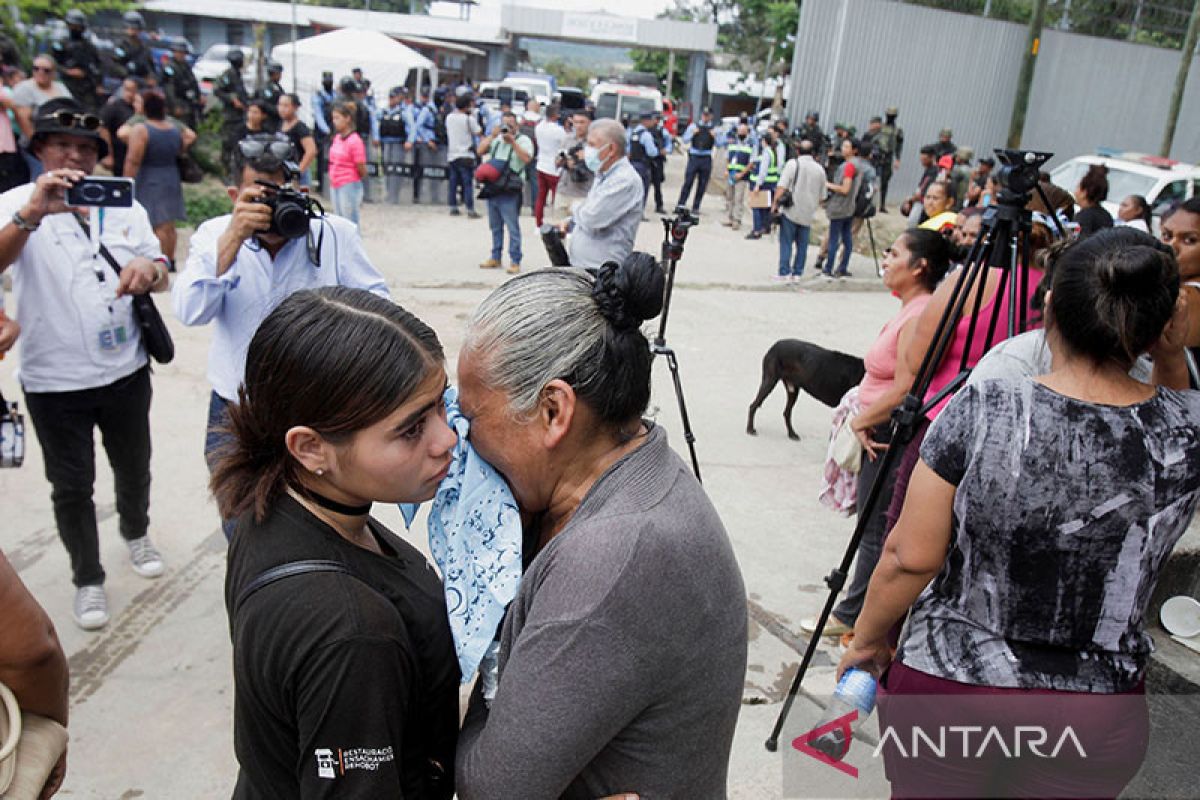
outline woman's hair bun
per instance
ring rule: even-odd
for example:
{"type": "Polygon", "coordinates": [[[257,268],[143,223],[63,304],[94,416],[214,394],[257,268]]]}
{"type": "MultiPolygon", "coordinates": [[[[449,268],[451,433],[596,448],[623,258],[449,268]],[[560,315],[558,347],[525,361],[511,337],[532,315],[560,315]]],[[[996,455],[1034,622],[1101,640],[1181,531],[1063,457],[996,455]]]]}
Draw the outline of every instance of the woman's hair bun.
{"type": "Polygon", "coordinates": [[[664,298],[665,276],[655,257],[643,252],[633,252],[621,265],[614,261],[605,262],[595,273],[592,295],[601,313],[617,331],[636,331],[642,322],[652,318],[661,312],[664,298]]]}

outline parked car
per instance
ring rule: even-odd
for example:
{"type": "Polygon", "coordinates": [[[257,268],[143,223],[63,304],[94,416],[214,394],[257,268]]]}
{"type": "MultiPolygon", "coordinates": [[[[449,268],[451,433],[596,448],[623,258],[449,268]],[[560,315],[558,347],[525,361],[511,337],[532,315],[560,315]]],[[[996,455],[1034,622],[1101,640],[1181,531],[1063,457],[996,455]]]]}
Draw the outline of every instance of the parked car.
{"type": "Polygon", "coordinates": [[[583,109],[586,107],[587,95],[584,90],[577,87],[561,86],[556,95],[556,100],[566,113],[583,109]]]}
{"type": "Polygon", "coordinates": [[[523,109],[525,102],[529,99],[530,95],[525,89],[512,87],[501,82],[482,82],[480,86],[478,102],[493,111],[498,111],[502,102],[506,102],[515,109],[523,109]]]}
{"type": "Polygon", "coordinates": [[[193,71],[201,87],[203,93],[207,94],[211,92],[213,82],[229,68],[228,54],[235,48],[241,49],[245,56],[242,74],[247,86],[252,86],[254,82],[254,73],[255,69],[253,48],[246,46],[233,45],[222,43],[211,45],[193,65],[193,71]]]}
{"type": "Polygon", "coordinates": [[[1102,204],[1115,219],[1121,199],[1130,195],[1140,195],[1146,198],[1153,212],[1155,228],[1161,215],[1173,205],[1188,199],[1200,192],[1200,167],[1160,157],[1103,148],[1094,155],[1083,155],[1072,158],[1051,171],[1053,184],[1073,193],[1090,166],[1098,164],[1107,166],[1109,189],[1107,198],[1102,204]]]}

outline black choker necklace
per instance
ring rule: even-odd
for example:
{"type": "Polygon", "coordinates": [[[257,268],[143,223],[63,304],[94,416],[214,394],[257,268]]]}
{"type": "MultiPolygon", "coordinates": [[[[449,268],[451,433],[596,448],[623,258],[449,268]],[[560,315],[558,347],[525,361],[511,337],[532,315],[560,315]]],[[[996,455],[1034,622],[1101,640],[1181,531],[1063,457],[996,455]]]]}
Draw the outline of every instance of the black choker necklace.
{"type": "Polygon", "coordinates": [[[367,515],[373,507],[371,503],[359,506],[354,506],[343,504],[322,495],[314,490],[306,487],[304,494],[305,497],[324,509],[347,516],[360,516],[367,515]]]}

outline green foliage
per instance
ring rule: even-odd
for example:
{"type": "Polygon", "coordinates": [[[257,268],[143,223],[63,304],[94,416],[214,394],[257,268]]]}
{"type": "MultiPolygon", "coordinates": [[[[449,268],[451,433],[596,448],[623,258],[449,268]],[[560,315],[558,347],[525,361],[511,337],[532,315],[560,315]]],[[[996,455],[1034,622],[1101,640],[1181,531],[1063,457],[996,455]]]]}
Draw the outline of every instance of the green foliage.
{"type": "Polygon", "coordinates": [[[210,178],[199,184],[184,184],[183,188],[187,225],[193,228],[212,218],[232,212],[232,203],[221,181],[210,178]]]}
{"type": "Polygon", "coordinates": [[[16,5],[24,21],[29,22],[38,22],[48,18],[60,18],[69,10],[77,8],[89,15],[103,11],[126,11],[137,7],[138,3],[131,0],[16,0],[16,5]]]}
{"type": "MultiPolygon", "coordinates": [[[[662,13],[660,17],[690,21],[710,22],[718,24],[718,45],[721,50],[733,56],[733,67],[743,72],[774,75],[787,72],[792,60],[794,35],[799,21],[799,3],[794,0],[674,0],[675,5],[662,13]],[[769,57],[773,64],[765,64],[769,57]]],[[[632,54],[638,69],[655,72],[665,79],[667,56],[652,52],[634,50],[632,54]]]]}
{"type": "MultiPolygon", "coordinates": [[[[666,51],[635,49],[631,49],[630,54],[635,71],[652,73],[658,76],[661,85],[665,86],[669,70],[669,55],[666,51]]],[[[686,74],[688,62],[686,55],[679,55],[676,59],[675,71],[673,76],[672,85],[666,92],[669,97],[679,98],[684,96],[686,85],[686,74]]]]}
{"type": "Polygon", "coordinates": [[[196,132],[197,138],[190,151],[195,160],[205,173],[221,177],[220,156],[222,119],[219,108],[210,108],[201,120],[196,132]]]}
{"type": "Polygon", "coordinates": [[[586,90],[592,74],[588,69],[569,63],[565,59],[556,57],[549,60],[540,65],[541,69],[554,76],[559,85],[578,87],[586,90]]]}

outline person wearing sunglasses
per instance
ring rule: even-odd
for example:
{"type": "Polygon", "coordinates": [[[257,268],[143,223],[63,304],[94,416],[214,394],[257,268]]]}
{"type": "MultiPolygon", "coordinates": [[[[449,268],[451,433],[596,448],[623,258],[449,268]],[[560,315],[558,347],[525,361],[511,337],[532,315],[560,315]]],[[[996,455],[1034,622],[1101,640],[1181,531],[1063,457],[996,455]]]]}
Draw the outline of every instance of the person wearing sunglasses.
{"type": "MultiPolygon", "coordinates": [[[[226,188],[235,205],[232,214],[217,217],[201,224],[191,238],[186,266],[175,281],[172,299],[175,313],[186,326],[213,324],[214,330],[207,375],[212,386],[204,455],[211,471],[219,452],[229,440],[226,431],[229,405],[236,403],[251,339],[262,320],[282,301],[298,290],[337,285],[363,289],[385,298],[389,297],[386,281],[368,259],[356,226],[342,217],[327,215],[309,219],[309,235],[288,239],[273,226],[273,202],[287,202],[278,197],[277,187],[296,179],[295,151],[285,134],[262,134],[243,139],[237,146],[239,184],[226,188]]],[[[233,524],[226,520],[223,525],[227,538],[232,536],[233,524]]]]}
{"type": "Polygon", "coordinates": [[[144,207],[135,202],[130,208],[83,209],[67,206],[66,190],[89,174],[108,148],[98,132],[99,121],[72,99],[59,97],[40,107],[29,145],[46,169],[35,181],[0,194],[0,270],[10,269],[19,303],[16,317],[22,329],[19,378],[25,392],[26,406],[41,447],[58,533],[70,557],[75,594],[74,619],[82,629],[102,628],[109,619],[93,494],[95,474],[94,429],[98,427],[113,474],[120,534],[127,546],[133,570],[145,579],[163,574],[164,560],[149,539],[151,375],[130,296],[165,289],[168,282],[166,263],[144,207]]]}
{"type": "Polygon", "coordinates": [[[71,96],[65,85],[57,79],[57,66],[55,61],[49,54],[41,54],[32,59],[32,76],[20,82],[13,89],[13,101],[16,107],[16,119],[22,134],[22,145],[31,173],[31,179],[35,178],[42,172],[42,166],[32,154],[29,144],[34,132],[36,112],[42,105],[55,98],[67,98],[71,96]]]}

